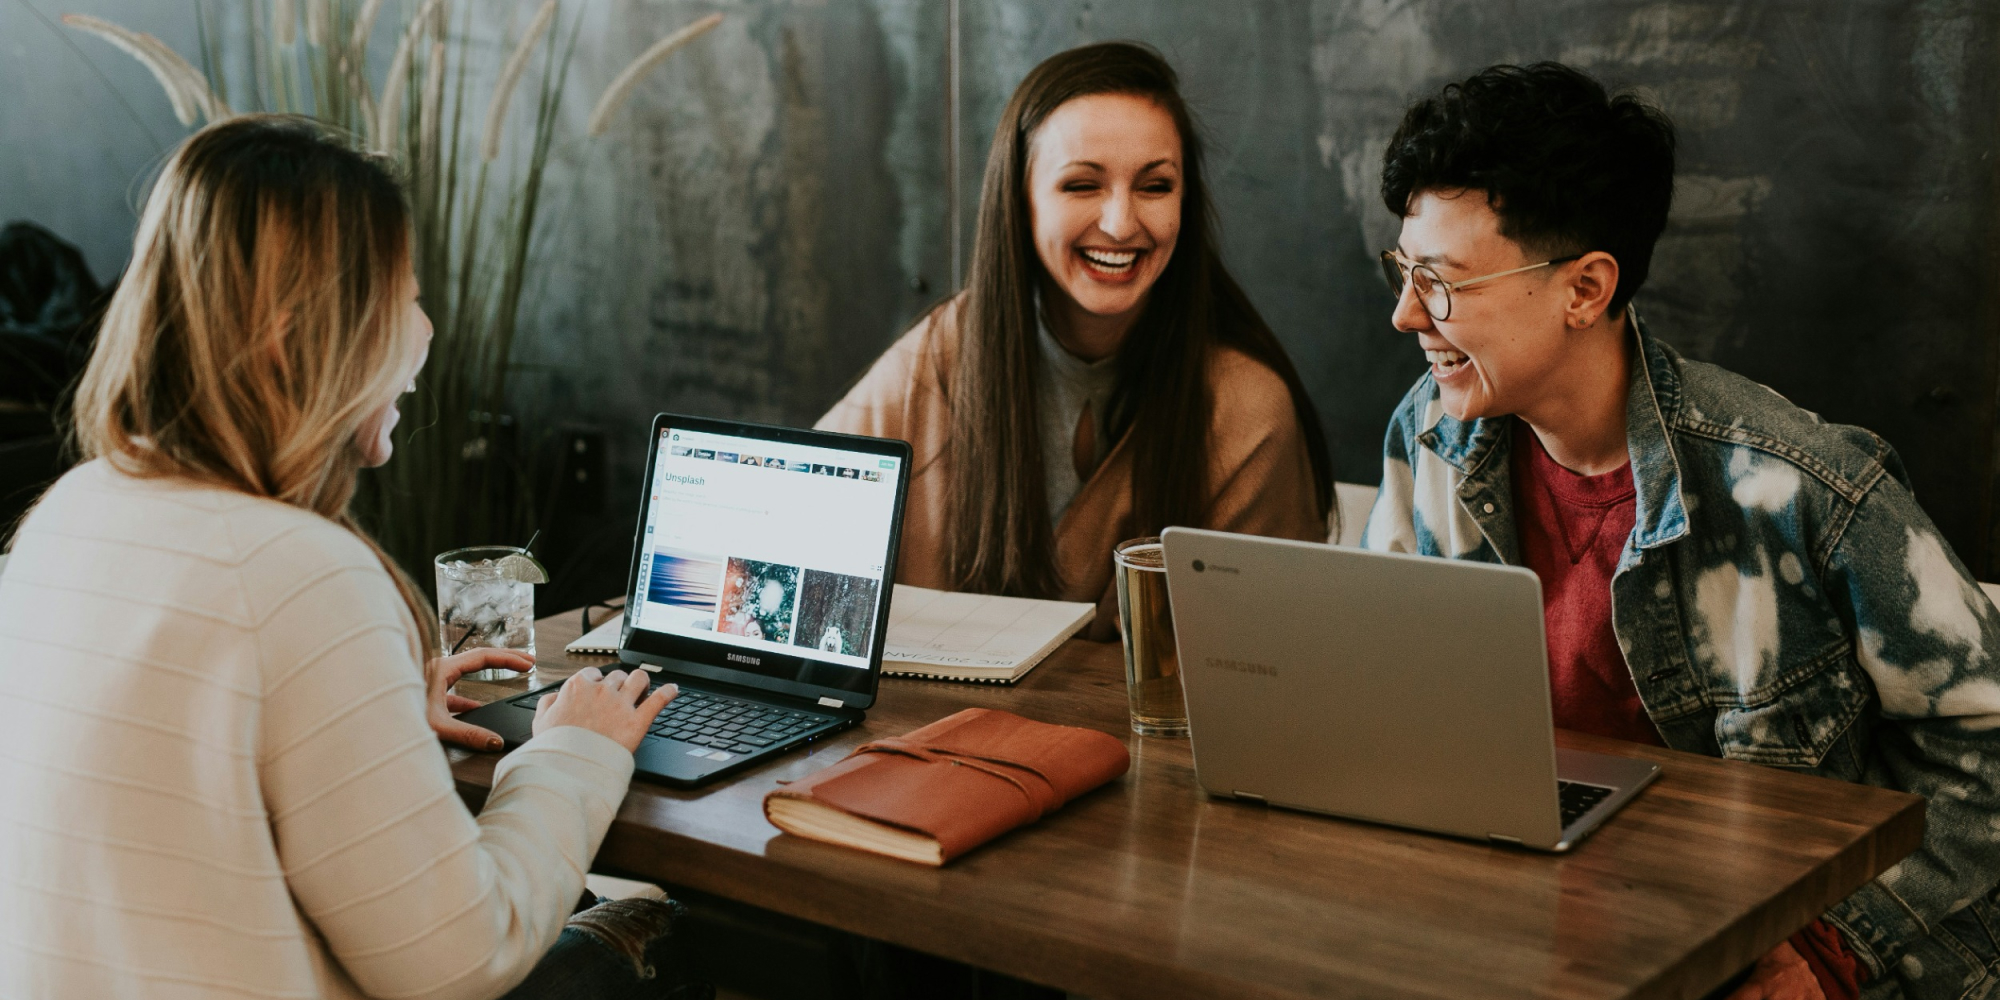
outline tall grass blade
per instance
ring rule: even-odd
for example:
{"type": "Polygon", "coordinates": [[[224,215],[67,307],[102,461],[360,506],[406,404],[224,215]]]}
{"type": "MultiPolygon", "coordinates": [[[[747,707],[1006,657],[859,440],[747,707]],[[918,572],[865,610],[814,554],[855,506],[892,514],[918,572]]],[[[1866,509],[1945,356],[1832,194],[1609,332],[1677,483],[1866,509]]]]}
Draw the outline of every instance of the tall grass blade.
{"type": "Polygon", "coordinates": [[[275,39],[278,45],[288,47],[296,41],[297,13],[293,0],[272,0],[272,21],[275,39]]]}
{"type": "Polygon", "coordinates": [[[136,32],[96,17],[78,14],[63,14],[61,20],[66,26],[106,40],[138,61],[152,74],[170,101],[177,119],[183,125],[192,125],[202,102],[189,91],[186,79],[175,66],[162,58],[162,50],[171,53],[163,44],[156,47],[148,43],[148,39],[157,42],[152,36],[136,32]]]}
{"type": "Polygon", "coordinates": [[[721,23],[724,16],[718,13],[709,15],[661,39],[630,64],[614,79],[589,116],[585,134],[593,137],[601,135],[608,130],[610,122],[638,84],[649,72],[677,50],[721,23]]]}
{"type": "Polygon", "coordinates": [[[545,0],[503,68],[488,108],[482,140],[481,155],[483,160],[491,161],[498,157],[506,109],[536,44],[547,30],[557,11],[556,0],[545,0]]]}
{"type": "Polygon", "coordinates": [[[365,58],[372,35],[374,23],[383,4],[383,0],[365,0],[355,17],[352,32],[349,38],[348,48],[355,64],[365,63],[365,58]]]}
{"type": "Polygon", "coordinates": [[[376,149],[393,153],[392,140],[400,131],[397,127],[400,116],[402,96],[407,86],[414,49],[425,30],[428,17],[433,9],[438,6],[440,0],[427,0],[406,28],[393,55],[384,83],[371,143],[376,149]]]}
{"type": "Polygon", "coordinates": [[[306,0],[306,20],[308,45],[321,49],[326,46],[332,35],[332,0],[306,0]]]}

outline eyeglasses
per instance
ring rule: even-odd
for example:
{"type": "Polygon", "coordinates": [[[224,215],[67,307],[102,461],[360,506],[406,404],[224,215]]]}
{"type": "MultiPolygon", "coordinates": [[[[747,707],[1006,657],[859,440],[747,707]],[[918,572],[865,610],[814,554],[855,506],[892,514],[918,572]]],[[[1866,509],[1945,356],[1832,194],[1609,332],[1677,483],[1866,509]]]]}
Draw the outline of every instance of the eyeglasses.
{"type": "Polygon", "coordinates": [[[1414,283],[1419,303],[1434,320],[1448,320],[1451,312],[1453,292],[1475,284],[1579,259],[1583,254],[1572,255],[1456,282],[1444,281],[1430,266],[1410,260],[1394,250],[1384,250],[1380,256],[1385,279],[1390,289],[1400,300],[1406,283],[1414,283]]]}

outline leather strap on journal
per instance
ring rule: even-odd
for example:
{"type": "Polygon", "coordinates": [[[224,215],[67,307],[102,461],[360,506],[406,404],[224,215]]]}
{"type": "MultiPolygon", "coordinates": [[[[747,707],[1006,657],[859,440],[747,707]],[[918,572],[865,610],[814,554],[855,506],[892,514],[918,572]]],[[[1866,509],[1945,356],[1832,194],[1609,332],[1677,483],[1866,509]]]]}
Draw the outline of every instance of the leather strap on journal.
{"type": "Polygon", "coordinates": [[[1020,791],[1023,796],[1036,810],[1035,819],[1039,819],[1061,807],[1065,801],[1057,796],[1054,782],[1032,765],[1024,762],[968,753],[945,746],[923,746],[904,737],[880,739],[858,747],[853,753],[857,755],[870,752],[903,754],[930,763],[942,762],[975,769],[1004,780],[1020,791]]]}
{"type": "Polygon", "coordinates": [[[772,792],[770,798],[806,798],[853,815],[937,839],[945,859],[952,858],[1013,828],[1039,821],[1076,797],[1122,775],[1129,767],[1129,755],[1121,739],[1099,731],[1044,723],[997,710],[968,709],[899,737],[883,738],[866,743],[837,764],[772,792]]]}

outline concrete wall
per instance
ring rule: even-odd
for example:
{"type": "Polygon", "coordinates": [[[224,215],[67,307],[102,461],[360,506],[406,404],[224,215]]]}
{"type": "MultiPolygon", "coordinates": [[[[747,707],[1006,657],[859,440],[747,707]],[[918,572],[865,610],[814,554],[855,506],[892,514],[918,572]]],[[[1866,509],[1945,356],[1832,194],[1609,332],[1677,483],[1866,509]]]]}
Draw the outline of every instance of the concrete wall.
{"type": "Polygon", "coordinates": [[[571,111],[579,124],[611,78],[653,39],[713,10],[728,15],[722,26],[679,54],[644,85],[607,137],[559,145],[550,176],[551,205],[539,316],[542,336],[522,354],[522,409],[545,430],[564,420],[609,430],[613,488],[610,511],[564,539],[572,575],[600,574],[599,594],[621,590],[644,457],[645,426],[659,410],[810,425],[911,318],[942,293],[950,279],[945,219],[944,8],[927,0],[757,1],[745,3],[623,3],[588,6],[571,111]]]}
{"type": "MultiPolygon", "coordinates": [[[[521,409],[531,429],[583,422],[611,432],[614,503],[574,544],[582,566],[622,562],[643,422],[660,408],[800,423],[812,421],[923,306],[948,291],[970,236],[980,173],[997,113],[1020,76],[1041,57],[1088,40],[1137,37],[1173,59],[1209,135],[1229,263],[1295,356],[1333,435],[1341,478],[1373,482],[1384,415],[1423,366],[1408,336],[1394,333],[1372,254],[1394,241],[1395,223],[1375,194],[1380,151],[1408,99],[1492,62],[1559,58],[1651,95],[1682,125],[1682,177],[1674,219],[1639,304],[1655,331],[1690,354],[1738,369],[1832,419],[1868,425],[1899,447],[1927,507],[1974,569],[1990,569],[1996,354],[1995,138],[2000,125],[2000,6],[1968,0],[1776,0],[1772,2],[1205,0],[748,0],[730,3],[624,1],[570,6],[583,20],[579,56],[551,176],[533,340],[522,349],[521,409]],[[729,20],[650,79],[606,139],[582,140],[580,122],[608,79],[652,38],[713,10],[729,20]]],[[[74,8],[101,13],[195,51],[190,5],[19,0],[0,11],[0,106],[0,218],[33,217],[82,245],[103,278],[117,272],[129,237],[135,179],[182,131],[137,65],[90,38],[67,48],[36,17],[74,8]]],[[[492,2],[480,31],[497,38],[515,5],[492,2]]]]}

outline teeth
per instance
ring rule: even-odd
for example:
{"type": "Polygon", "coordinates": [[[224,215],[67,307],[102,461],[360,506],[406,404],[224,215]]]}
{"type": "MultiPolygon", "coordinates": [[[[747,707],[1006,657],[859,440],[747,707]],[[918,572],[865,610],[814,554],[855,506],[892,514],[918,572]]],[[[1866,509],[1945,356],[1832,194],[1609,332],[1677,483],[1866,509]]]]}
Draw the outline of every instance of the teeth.
{"type": "Polygon", "coordinates": [[[1086,249],[1081,249],[1082,255],[1094,265],[1109,271],[1121,271],[1131,266],[1137,259],[1139,253],[1131,251],[1109,251],[1086,249]]]}
{"type": "Polygon", "coordinates": [[[1447,369],[1453,368],[1467,360],[1467,356],[1460,352],[1452,350],[1425,350],[1425,357],[1431,363],[1447,369]]]}

